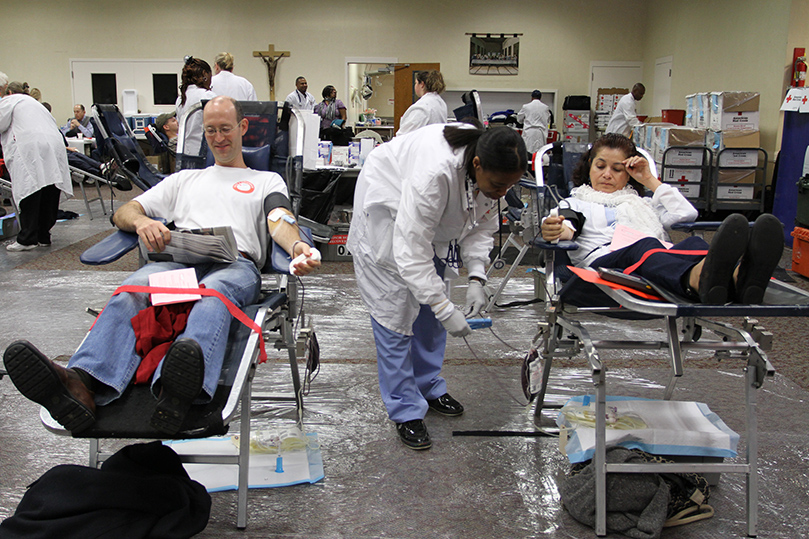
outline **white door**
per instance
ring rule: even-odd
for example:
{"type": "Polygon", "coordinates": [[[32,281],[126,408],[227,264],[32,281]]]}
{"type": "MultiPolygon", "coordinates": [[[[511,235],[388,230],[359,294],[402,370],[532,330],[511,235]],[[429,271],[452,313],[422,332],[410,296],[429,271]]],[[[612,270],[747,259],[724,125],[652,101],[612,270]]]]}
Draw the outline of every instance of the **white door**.
{"type": "Polygon", "coordinates": [[[655,64],[654,85],[654,91],[652,105],[652,109],[649,115],[654,116],[661,116],[662,110],[671,108],[671,81],[673,57],[669,56],[657,59],[655,64]]]}
{"type": "Polygon", "coordinates": [[[591,62],[591,81],[590,86],[591,108],[594,109],[597,101],[597,92],[599,88],[625,88],[630,90],[635,83],[639,82],[643,82],[643,70],[642,63],[638,62],[591,62]]]}

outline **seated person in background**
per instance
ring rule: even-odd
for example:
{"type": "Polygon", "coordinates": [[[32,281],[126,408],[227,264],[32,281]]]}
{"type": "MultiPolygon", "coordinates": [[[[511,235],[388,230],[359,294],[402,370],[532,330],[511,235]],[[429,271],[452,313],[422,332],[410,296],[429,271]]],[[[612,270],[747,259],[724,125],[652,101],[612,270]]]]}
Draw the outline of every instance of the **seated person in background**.
{"type": "MultiPolygon", "coordinates": [[[[273,240],[293,256],[312,254],[310,246],[301,239],[292,214],[285,184],[278,174],[247,169],[242,156],[242,138],[248,127],[238,102],[224,96],[211,100],[204,109],[204,127],[206,139],[215,159],[215,166],[178,172],[123,206],[114,215],[114,222],[120,229],[136,233],[151,251],[161,252],[172,240],[172,231],[147,215],[173,220],[179,229],[231,225],[241,254],[236,262],[189,265],[173,262],[156,262],[145,265],[124,281],[124,285],[147,285],[149,274],[192,266],[201,285],[220,292],[239,308],[257,301],[260,289],[260,269],[266,257],[265,235],[268,226],[273,240]]],[[[118,398],[131,382],[141,360],[135,348],[136,337],[130,320],[149,304],[149,295],[123,293],[112,297],[66,368],[49,360],[27,341],[14,342],[5,350],[4,363],[14,384],[24,396],[46,407],[54,418],[74,434],[94,424],[96,405],[102,406],[118,398]]],[[[231,318],[225,304],[216,297],[204,297],[193,303],[184,331],[172,344],[151,378],[151,388],[159,403],[150,421],[155,428],[169,435],[177,433],[193,401],[208,402],[213,395],[220,376],[231,318]]],[[[320,265],[316,259],[307,258],[294,266],[297,274],[307,274],[320,265]]]]}
{"type": "Polygon", "coordinates": [[[323,101],[314,107],[314,113],[320,116],[320,139],[325,140],[333,140],[329,135],[328,130],[334,126],[338,129],[343,129],[346,118],[346,107],[342,101],[337,98],[337,92],[335,86],[329,85],[322,90],[323,101]]]}
{"type": "Polygon", "coordinates": [[[174,112],[160,114],[155,121],[155,126],[158,132],[165,137],[166,144],[170,152],[176,153],[177,143],[177,139],[179,131],[179,124],[176,117],[176,111],[174,112]]]}
{"type": "Polygon", "coordinates": [[[213,67],[214,73],[211,84],[211,90],[218,95],[226,95],[241,101],[257,101],[257,96],[253,85],[245,78],[232,73],[234,66],[234,58],[229,52],[221,52],[215,58],[215,62],[213,67]]]}
{"type": "MultiPolygon", "coordinates": [[[[710,304],[723,304],[729,301],[744,303],[760,303],[783,250],[783,229],[778,219],[769,214],[760,215],[751,231],[746,219],[738,213],[726,218],[716,233],[710,246],[701,238],[693,236],[675,245],[667,252],[661,242],[669,239],[665,229],[676,223],[694,221],[698,212],[677,189],[661,182],[651,174],[647,161],[637,154],[634,144],[622,134],[608,134],[599,138],[583,156],[573,176],[574,188],[570,196],[559,203],[558,216],[545,217],[541,227],[542,237],[547,241],[576,239],[580,248],[568,254],[576,267],[627,269],[633,267],[633,273],[677,295],[710,304]],[[617,225],[625,225],[648,236],[617,250],[609,250],[617,225]],[[654,193],[650,199],[640,196],[644,187],[654,193]],[[698,251],[704,254],[688,254],[675,251],[698,251]]],[[[573,278],[560,293],[563,300],[575,305],[594,305],[601,291],[593,285],[573,278]]]]}
{"type": "Polygon", "coordinates": [[[85,137],[92,138],[94,135],[94,130],[92,125],[90,122],[90,117],[86,115],[86,111],[83,104],[76,104],[74,107],[74,117],[68,120],[65,126],[61,127],[61,132],[67,137],[76,137],[80,133],[85,137]]]}

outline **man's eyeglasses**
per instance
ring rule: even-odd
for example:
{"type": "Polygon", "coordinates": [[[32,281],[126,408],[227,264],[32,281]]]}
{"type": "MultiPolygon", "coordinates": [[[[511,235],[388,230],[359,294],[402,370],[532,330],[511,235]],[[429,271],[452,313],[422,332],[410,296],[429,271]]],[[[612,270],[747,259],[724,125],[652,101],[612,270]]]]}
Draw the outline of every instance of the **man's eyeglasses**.
{"type": "Polygon", "coordinates": [[[207,136],[216,136],[217,132],[222,134],[223,136],[227,136],[234,130],[234,126],[223,126],[218,128],[212,127],[205,127],[204,131],[207,136]]]}

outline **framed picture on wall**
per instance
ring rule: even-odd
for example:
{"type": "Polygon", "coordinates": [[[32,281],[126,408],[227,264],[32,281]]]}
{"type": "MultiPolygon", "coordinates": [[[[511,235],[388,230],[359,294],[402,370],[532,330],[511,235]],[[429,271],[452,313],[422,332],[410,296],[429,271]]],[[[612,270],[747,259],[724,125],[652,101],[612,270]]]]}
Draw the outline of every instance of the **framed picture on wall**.
{"type": "Polygon", "coordinates": [[[470,38],[469,61],[469,73],[475,75],[517,75],[519,70],[519,46],[521,34],[511,34],[471,33],[470,38]]]}

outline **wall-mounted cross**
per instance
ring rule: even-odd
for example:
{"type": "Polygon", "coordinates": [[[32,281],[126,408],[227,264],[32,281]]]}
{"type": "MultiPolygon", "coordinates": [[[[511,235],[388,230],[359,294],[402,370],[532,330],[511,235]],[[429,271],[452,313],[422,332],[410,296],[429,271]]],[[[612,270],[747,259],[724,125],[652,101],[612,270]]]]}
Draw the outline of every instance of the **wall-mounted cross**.
{"type": "Polygon", "coordinates": [[[275,75],[278,61],[283,57],[290,57],[290,51],[275,51],[273,44],[270,44],[267,51],[253,51],[253,57],[260,57],[266,65],[268,70],[268,78],[270,93],[270,100],[275,101],[275,75]]]}

